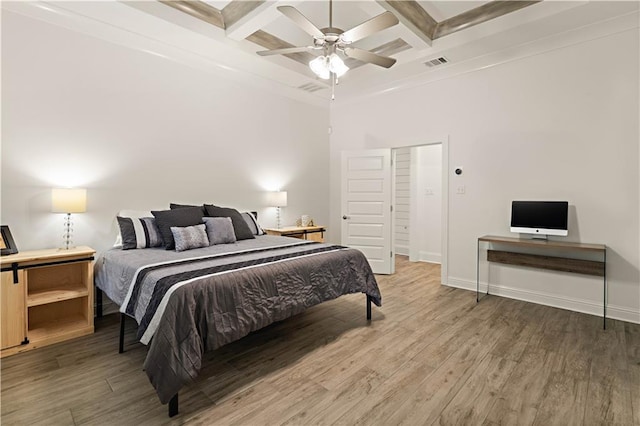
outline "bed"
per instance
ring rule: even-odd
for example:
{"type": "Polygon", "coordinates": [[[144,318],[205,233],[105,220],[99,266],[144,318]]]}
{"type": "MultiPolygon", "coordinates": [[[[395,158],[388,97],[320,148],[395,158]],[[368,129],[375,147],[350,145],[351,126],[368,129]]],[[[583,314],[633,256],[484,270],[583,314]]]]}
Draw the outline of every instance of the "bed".
{"type": "Polygon", "coordinates": [[[169,404],[169,416],[178,414],[178,391],[196,378],[201,367],[203,354],[243,337],[254,331],[302,312],[309,307],[347,294],[362,293],[366,295],[367,319],[371,317],[371,302],[381,307],[381,296],[374,276],[365,257],[360,251],[345,247],[271,235],[261,235],[251,239],[179,252],[156,248],[133,250],[110,249],[100,255],[95,266],[95,283],[110,299],[120,306],[120,314],[134,318],[138,324],[138,337],[148,348],[144,369],[163,404],[169,404]]]}

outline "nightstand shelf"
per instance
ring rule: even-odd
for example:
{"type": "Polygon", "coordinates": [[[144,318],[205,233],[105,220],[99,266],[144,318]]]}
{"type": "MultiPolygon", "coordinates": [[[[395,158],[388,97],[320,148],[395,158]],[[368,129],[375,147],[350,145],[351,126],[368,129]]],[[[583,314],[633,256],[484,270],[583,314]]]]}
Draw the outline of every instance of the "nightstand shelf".
{"type": "Polygon", "coordinates": [[[71,288],[58,288],[51,290],[45,290],[34,292],[29,292],[27,299],[27,306],[29,307],[52,303],[87,296],[89,292],[87,288],[79,285],[79,286],[71,288]]]}
{"type": "Polygon", "coordinates": [[[93,327],[87,326],[87,318],[80,314],[75,314],[59,320],[30,324],[29,329],[29,335],[30,341],[41,346],[58,342],[59,341],[67,340],[72,337],[85,335],[93,332],[93,327]]]}
{"type": "Polygon", "coordinates": [[[319,242],[324,242],[324,232],[326,232],[326,228],[322,226],[312,226],[302,227],[290,226],[292,227],[272,228],[264,228],[264,231],[269,235],[274,235],[291,237],[319,242]]]}
{"type": "Polygon", "coordinates": [[[93,313],[93,258],[95,251],[88,247],[78,247],[68,250],[52,249],[46,250],[28,251],[0,258],[2,281],[2,298],[0,306],[1,328],[0,357],[7,356],[88,334],[94,332],[93,313]]]}

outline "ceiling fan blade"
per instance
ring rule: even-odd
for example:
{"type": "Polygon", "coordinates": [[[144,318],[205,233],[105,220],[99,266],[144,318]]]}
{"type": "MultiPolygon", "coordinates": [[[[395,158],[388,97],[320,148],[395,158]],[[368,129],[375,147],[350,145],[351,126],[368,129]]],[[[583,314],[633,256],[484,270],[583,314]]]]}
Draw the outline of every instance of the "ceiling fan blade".
{"type": "Polygon", "coordinates": [[[391,12],[387,11],[345,32],[341,35],[341,39],[345,42],[354,42],[370,35],[374,33],[395,25],[399,22],[395,15],[391,12]]]}
{"type": "Polygon", "coordinates": [[[276,8],[286,16],[292,20],[302,29],[306,32],[314,37],[319,38],[324,38],[324,33],[308,20],[305,16],[292,6],[280,6],[276,8]]]}
{"type": "Polygon", "coordinates": [[[300,47],[296,47],[284,48],[272,50],[261,51],[255,52],[261,56],[267,56],[281,54],[288,54],[293,53],[304,52],[315,49],[311,46],[304,46],[300,47]]]}
{"type": "Polygon", "coordinates": [[[396,59],[379,55],[365,50],[351,47],[346,47],[344,51],[347,56],[359,60],[363,62],[371,63],[385,68],[389,68],[396,63],[396,59]]]}

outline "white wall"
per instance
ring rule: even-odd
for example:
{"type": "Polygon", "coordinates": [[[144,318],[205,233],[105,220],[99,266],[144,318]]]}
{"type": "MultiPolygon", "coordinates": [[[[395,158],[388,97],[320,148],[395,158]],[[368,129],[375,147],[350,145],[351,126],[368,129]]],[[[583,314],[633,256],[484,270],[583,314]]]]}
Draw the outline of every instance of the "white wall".
{"type": "Polygon", "coordinates": [[[102,250],[112,244],[116,234],[115,215],[121,209],[167,209],[169,202],[198,203],[206,202],[258,210],[264,226],[275,226],[275,209],[266,207],[263,191],[281,188],[288,191],[289,206],[283,209],[283,224],[293,223],[302,213],[311,215],[317,223],[326,224],[328,220],[328,108],[319,108],[251,88],[142,52],[133,50],[3,10],[2,17],[2,192],[1,222],[9,226],[20,250],[54,247],[61,242],[63,216],[50,213],[50,189],[55,186],[77,186],[88,188],[88,213],[75,216],[75,243],[102,250]]]}
{"type": "MultiPolygon", "coordinates": [[[[609,314],[614,317],[640,323],[639,224],[639,92],[638,88],[639,34],[636,28],[442,80],[357,101],[332,106],[331,165],[331,226],[338,226],[340,187],[340,150],[404,146],[433,140],[435,135],[448,135],[449,149],[448,277],[447,284],[475,289],[476,238],[484,234],[509,235],[510,202],[514,199],[568,199],[573,207],[570,217],[570,234],[566,240],[608,244],[607,273],[609,285],[609,314]],[[465,167],[463,176],[452,175],[456,165],[465,167]],[[454,189],[465,184],[466,193],[458,196],[454,189]]],[[[598,314],[602,313],[602,281],[591,277],[502,266],[492,269],[492,290],[509,296],[598,314]]]]}
{"type": "Polygon", "coordinates": [[[412,157],[415,162],[415,196],[415,220],[416,224],[412,236],[416,241],[416,247],[415,260],[436,263],[441,263],[442,185],[442,144],[420,146],[411,148],[412,157]]]}

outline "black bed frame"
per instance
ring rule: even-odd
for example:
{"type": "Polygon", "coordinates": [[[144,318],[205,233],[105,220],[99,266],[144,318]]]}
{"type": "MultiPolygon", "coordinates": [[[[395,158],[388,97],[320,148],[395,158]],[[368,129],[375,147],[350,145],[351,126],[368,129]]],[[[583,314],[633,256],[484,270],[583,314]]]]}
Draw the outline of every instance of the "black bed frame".
{"type": "MultiPolygon", "coordinates": [[[[124,339],[125,321],[128,315],[120,313],[119,353],[124,353],[124,339]]],[[[168,404],[168,414],[170,418],[178,414],[179,410],[178,393],[176,393],[171,399],[168,404]]],[[[97,313],[98,318],[103,316],[103,302],[102,291],[96,287],[95,295],[96,293],[97,313]]],[[[371,307],[372,299],[370,295],[366,295],[366,319],[370,321],[371,319],[371,307]]]]}

